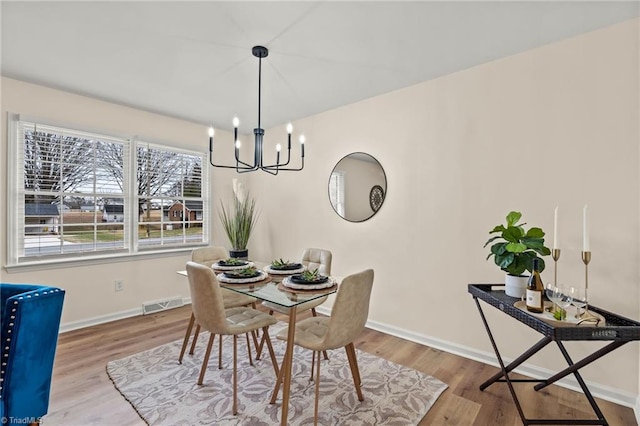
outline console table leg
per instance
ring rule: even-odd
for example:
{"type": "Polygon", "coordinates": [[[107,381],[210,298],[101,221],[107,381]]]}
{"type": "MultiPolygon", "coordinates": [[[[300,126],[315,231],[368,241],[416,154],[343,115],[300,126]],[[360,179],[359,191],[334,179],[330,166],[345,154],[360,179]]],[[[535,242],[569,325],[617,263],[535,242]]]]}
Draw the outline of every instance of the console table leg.
{"type": "Polygon", "coordinates": [[[556,341],[565,358],[569,364],[569,367],[559,372],[538,384],[533,387],[537,391],[572,373],[576,373],[581,368],[587,365],[627,343],[627,341],[615,341],[589,355],[576,363],[573,363],[570,359],[567,351],[560,341],[556,341]]]}
{"type": "MultiPolygon", "coordinates": [[[[551,342],[552,341],[549,337],[545,337],[539,341],[525,352],[506,366],[506,371],[510,372],[516,368],[524,362],[551,342]]],[[[480,390],[482,391],[492,384],[501,379],[504,375],[501,371],[490,378],[480,385],[480,390]]]]}
{"type": "Polygon", "coordinates": [[[523,424],[527,424],[525,416],[514,389],[505,366],[498,349],[484,314],[477,297],[474,296],[474,300],[475,302],[486,330],[495,353],[499,363],[501,370],[501,376],[504,376],[506,382],[515,405],[522,420],[523,424]]]}

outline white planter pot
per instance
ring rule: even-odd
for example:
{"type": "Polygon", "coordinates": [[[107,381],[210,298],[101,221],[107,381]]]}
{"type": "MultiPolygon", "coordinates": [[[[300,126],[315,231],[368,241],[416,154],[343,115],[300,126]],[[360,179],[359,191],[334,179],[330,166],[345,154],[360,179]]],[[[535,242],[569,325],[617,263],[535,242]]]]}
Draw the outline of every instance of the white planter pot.
{"type": "Polygon", "coordinates": [[[529,276],[515,276],[507,274],[505,277],[505,293],[509,296],[514,297],[521,298],[525,297],[526,293],[526,289],[529,278],[529,276]]]}

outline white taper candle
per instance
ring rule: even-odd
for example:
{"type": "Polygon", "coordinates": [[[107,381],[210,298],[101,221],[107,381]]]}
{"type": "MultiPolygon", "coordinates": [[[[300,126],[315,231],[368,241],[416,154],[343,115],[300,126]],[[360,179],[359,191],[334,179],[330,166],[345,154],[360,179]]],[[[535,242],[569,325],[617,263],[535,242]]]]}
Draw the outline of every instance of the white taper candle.
{"type": "Polygon", "coordinates": [[[559,247],[558,244],[558,206],[556,206],[554,210],[554,231],[553,238],[554,236],[553,245],[553,249],[557,249],[559,247]]]}
{"type": "Polygon", "coordinates": [[[586,204],[583,209],[583,251],[586,252],[590,251],[589,237],[588,216],[588,208],[586,204]]]}

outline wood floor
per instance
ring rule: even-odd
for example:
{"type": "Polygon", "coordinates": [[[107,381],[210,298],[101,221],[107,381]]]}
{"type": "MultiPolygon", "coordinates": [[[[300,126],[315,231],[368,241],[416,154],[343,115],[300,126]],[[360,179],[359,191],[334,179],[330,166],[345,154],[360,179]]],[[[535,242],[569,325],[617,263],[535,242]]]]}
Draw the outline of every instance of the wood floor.
{"type": "MultiPolygon", "coordinates": [[[[42,426],[118,425],[122,426],[145,425],[132,407],[116,390],[107,375],[105,368],[107,362],[182,338],[190,315],[190,305],[161,313],[122,320],[65,333],[60,336],[56,359],[49,412],[42,420],[42,426]]],[[[378,332],[367,329],[357,341],[356,348],[424,372],[450,385],[419,425],[521,425],[520,420],[505,384],[496,383],[483,392],[478,389],[479,384],[498,371],[496,368],[378,332]]],[[[528,417],[595,418],[583,394],[553,386],[539,392],[533,392],[531,384],[517,384],[516,388],[528,417]]],[[[632,409],[604,401],[597,400],[610,425],[637,425],[632,409]]]]}

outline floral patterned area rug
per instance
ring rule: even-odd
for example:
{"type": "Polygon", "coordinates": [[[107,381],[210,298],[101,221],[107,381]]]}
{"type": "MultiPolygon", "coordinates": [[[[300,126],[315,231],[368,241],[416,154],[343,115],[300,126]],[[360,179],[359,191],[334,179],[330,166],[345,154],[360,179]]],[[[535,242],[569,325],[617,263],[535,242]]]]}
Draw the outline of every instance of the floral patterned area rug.
{"type": "MultiPolygon", "coordinates": [[[[218,370],[217,337],[212,350],[203,386],[196,385],[209,334],[205,333],[200,335],[194,355],[186,354],[181,365],[177,361],[182,342],[178,341],[107,363],[107,372],[117,389],[131,404],[145,422],[154,425],[278,425],[280,421],[282,394],[281,390],[276,404],[269,404],[275,380],[275,374],[268,353],[263,354],[262,359],[249,364],[245,336],[238,337],[238,415],[232,415],[232,378],[233,360],[232,337],[227,335],[223,340],[223,368],[218,370]]],[[[319,425],[415,425],[421,420],[447,386],[439,380],[421,372],[396,364],[362,351],[356,351],[361,376],[364,401],[358,401],[345,351],[341,349],[329,351],[329,361],[323,360],[321,367],[319,425]]],[[[315,383],[310,381],[311,352],[295,346],[288,425],[313,425],[315,383]]],[[[286,343],[273,337],[284,324],[280,323],[269,329],[277,359],[281,361],[286,343]]]]}

